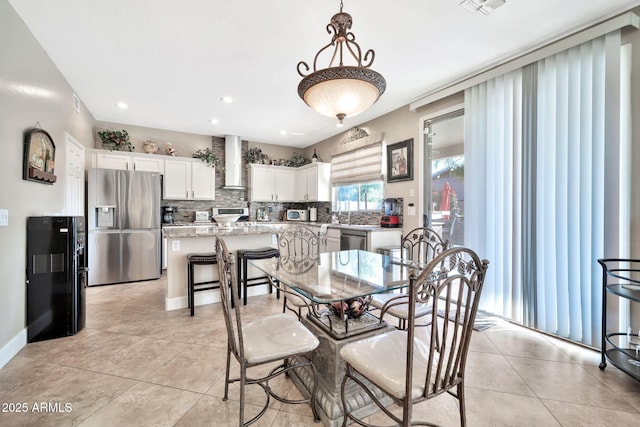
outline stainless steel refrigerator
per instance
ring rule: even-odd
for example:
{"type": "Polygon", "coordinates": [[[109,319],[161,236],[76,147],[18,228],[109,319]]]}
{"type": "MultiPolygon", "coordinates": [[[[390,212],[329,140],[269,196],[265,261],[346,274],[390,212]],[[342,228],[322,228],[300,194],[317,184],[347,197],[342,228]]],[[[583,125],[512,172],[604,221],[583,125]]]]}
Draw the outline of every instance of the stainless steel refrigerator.
{"type": "Polygon", "coordinates": [[[88,286],[156,279],[160,277],[161,235],[160,221],[161,189],[161,177],[159,173],[102,169],[90,169],[88,173],[87,186],[88,257],[89,271],[88,286]]]}

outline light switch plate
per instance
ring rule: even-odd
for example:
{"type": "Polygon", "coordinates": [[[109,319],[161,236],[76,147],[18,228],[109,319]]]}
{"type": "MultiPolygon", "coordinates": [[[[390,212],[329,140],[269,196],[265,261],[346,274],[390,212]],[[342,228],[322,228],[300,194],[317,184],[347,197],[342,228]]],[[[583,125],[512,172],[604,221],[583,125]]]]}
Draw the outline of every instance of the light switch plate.
{"type": "Polygon", "coordinates": [[[180,241],[178,240],[173,240],[172,243],[172,251],[180,251],[180,241]]]}
{"type": "Polygon", "coordinates": [[[409,206],[411,207],[408,207],[408,215],[411,216],[415,216],[416,214],[416,209],[417,208],[409,206]]]}
{"type": "Polygon", "coordinates": [[[8,210],[6,209],[0,209],[0,226],[8,226],[8,210]]]}

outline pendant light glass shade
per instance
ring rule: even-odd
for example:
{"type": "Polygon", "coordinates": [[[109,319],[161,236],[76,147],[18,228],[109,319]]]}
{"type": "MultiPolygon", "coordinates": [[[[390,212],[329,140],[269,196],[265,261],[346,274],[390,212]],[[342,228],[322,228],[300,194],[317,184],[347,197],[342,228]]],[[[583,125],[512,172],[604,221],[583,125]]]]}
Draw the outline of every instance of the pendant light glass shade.
{"type": "Polygon", "coordinates": [[[309,65],[302,61],[298,63],[298,72],[303,78],[298,87],[298,94],[312,109],[320,114],[330,117],[337,117],[340,122],[346,117],[352,117],[365,111],[378,100],[386,88],[386,82],[382,75],[369,68],[373,62],[375,54],[373,50],[369,50],[362,56],[360,47],[355,41],[355,36],[349,30],[352,24],[352,19],[350,15],[342,12],[342,2],[340,12],[332,17],[331,22],[327,27],[328,31],[333,33],[331,42],[320,50],[314,58],[312,73],[305,75],[310,69],[309,65]],[[317,64],[320,53],[333,46],[333,54],[328,68],[317,69],[317,64]],[[356,65],[344,65],[343,58],[343,52],[349,52],[356,65]],[[335,59],[340,63],[336,66],[332,66],[335,59]]]}

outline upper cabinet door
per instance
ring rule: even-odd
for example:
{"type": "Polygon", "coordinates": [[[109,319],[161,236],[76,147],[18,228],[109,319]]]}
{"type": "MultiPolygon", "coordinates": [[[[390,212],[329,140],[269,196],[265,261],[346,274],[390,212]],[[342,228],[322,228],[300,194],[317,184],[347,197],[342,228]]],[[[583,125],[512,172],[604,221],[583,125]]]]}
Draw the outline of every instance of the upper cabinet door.
{"type": "Polygon", "coordinates": [[[196,160],[191,164],[192,170],[191,178],[192,190],[191,196],[195,200],[215,200],[215,169],[206,165],[201,160],[196,160]]]}
{"type": "Polygon", "coordinates": [[[129,155],[120,153],[116,154],[114,153],[106,152],[104,153],[97,153],[95,159],[95,166],[93,167],[104,169],[129,170],[133,170],[132,158],[129,155]]]}
{"type": "Polygon", "coordinates": [[[276,201],[295,201],[295,182],[297,178],[297,171],[293,168],[284,168],[275,170],[275,185],[276,201]]]}
{"type": "Polygon", "coordinates": [[[164,173],[164,159],[148,154],[146,154],[139,157],[133,157],[133,166],[135,171],[144,171],[153,172],[164,173]]]}
{"type": "Polygon", "coordinates": [[[165,168],[163,184],[164,188],[163,197],[165,199],[186,200],[192,198],[191,194],[191,162],[177,159],[173,159],[169,160],[165,160],[165,168]]]}
{"type": "Polygon", "coordinates": [[[275,201],[275,170],[267,166],[251,164],[249,172],[250,176],[250,197],[252,201],[275,201]]]}

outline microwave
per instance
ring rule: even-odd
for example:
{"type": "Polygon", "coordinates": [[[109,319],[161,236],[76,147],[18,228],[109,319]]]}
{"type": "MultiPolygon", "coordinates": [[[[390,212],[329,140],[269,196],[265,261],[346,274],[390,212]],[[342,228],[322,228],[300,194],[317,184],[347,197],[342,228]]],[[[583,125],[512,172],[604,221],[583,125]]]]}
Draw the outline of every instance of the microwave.
{"type": "Polygon", "coordinates": [[[286,212],[286,220],[289,221],[308,221],[308,210],[294,209],[288,209],[286,212]]]}

